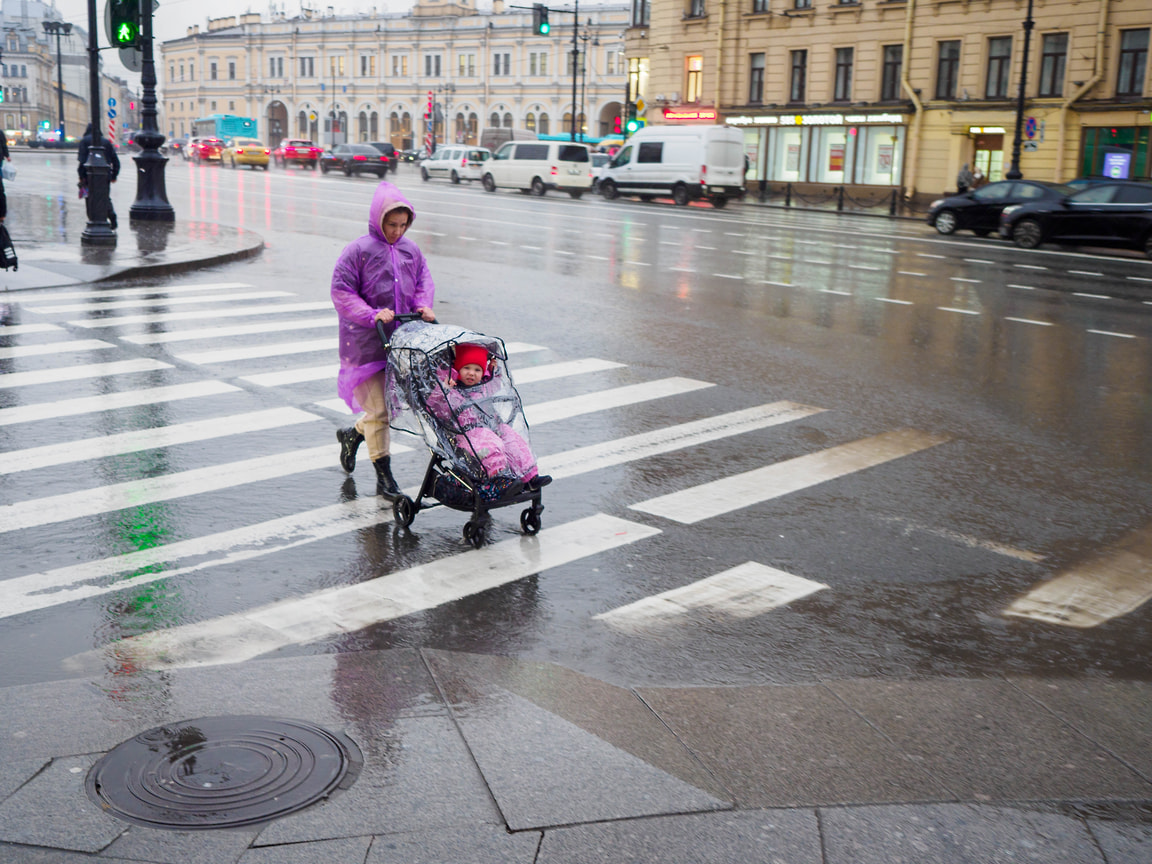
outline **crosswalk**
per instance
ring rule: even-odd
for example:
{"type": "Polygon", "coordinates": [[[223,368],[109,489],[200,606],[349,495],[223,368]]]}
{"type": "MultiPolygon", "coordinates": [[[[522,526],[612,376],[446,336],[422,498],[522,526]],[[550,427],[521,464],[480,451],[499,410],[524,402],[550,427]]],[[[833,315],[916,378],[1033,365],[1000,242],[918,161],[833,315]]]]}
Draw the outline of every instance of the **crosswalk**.
{"type": "MultiPolygon", "coordinates": [[[[370,496],[333,503],[274,495],[279,512],[262,519],[232,514],[232,504],[252,488],[277,490],[288,480],[326,472],[340,478],[332,429],[349,418],[343,402],[331,398],[338,366],[332,307],[235,281],[93,291],[34,292],[17,298],[21,322],[0,329],[0,418],[0,542],[14,550],[139,513],[193,499],[201,503],[191,532],[125,550],[94,542],[68,555],[22,556],[0,574],[0,618],[8,618],[262,559],[288,561],[293,551],[392,522],[391,510],[370,496]],[[47,443],[26,432],[47,421],[68,429],[47,443]],[[136,474],[132,458],[148,454],[169,454],[136,474]],[[235,440],[262,442],[238,451],[235,440]]],[[[119,645],[145,667],[231,662],[294,644],[328,638],[430,608],[633,544],[658,556],[662,539],[675,532],[947,445],[947,435],[915,429],[894,429],[755,467],[713,464],[710,478],[684,485],[671,477],[657,496],[620,501],[620,511],[570,515],[531,538],[517,536],[347,584],[342,582],[237,613],[130,637],[119,645]]],[[[510,363],[518,386],[560,382],[579,392],[525,405],[532,427],[579,423],[587,436],[540,454],[540,469],[558,480],[548,496],[563,495],[566,481],[595,472],[643,465],[668,454],[703,451],[820,415],[830,409],[784,400],[708,412],[718,383],[674,376],[636,382],[627,364],[596,356],[553,361],[547,346],[509,341],[510,363]],[[655,409],[658,417],[690,397],[690,406],[676,421],[656,420],[631,433],[593,420],[655,409]]],[[[762,615],[817,591],[837,592],[837,586],[790,574],[766,561],[746,561],[594,615],[604,626],[636,636],[707,613],[739,618],[762,615]]],[[[1060,597],[1018,603],[1004,614],[1056,621],[1060,597]]],[[[1124,612],[1152,597],[1152,580],[1130,579],[1124,612]]],[[[396,455],[422,450],[418,441],[393,442],[396,455]]]]}

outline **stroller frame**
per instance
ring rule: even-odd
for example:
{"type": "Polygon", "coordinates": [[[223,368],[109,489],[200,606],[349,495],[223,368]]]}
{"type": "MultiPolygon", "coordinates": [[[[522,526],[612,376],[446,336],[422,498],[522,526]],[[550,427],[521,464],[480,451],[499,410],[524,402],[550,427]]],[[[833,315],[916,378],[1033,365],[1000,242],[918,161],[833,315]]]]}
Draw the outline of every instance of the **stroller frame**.
{"type": "MultiPolygon", "coordinates": [[[[430,458],[419,490],[415,499],[404,494],[391,497],[393,517],[398,527],[409,528],[419,511],[442,507],[472,514],[463,527],[462,536],[474,548],[482,547],[488,536],[491,524],[490,510],[526,503],[530,504],[520,514],[520,526],[523,533],[529,536],[535,535],[541,528],[541,515],[544,509],[540,487],[530,490],[526,487],[492,500],[486,500],[480,493],[480,483],[460,471],[445,457],[430,448],[430,458]],[[470,506],[454,504],[435,498],[435,488],[439,478],[449,478],[469,493],[472,502],[470,506]]],[[[386,349],[392,348],[383,324],[377,320],[376,328],[386,349]]],[[[421,315],[415,314],[396,314],[395,319],[398,323],[420,320],[421,315]]]]}

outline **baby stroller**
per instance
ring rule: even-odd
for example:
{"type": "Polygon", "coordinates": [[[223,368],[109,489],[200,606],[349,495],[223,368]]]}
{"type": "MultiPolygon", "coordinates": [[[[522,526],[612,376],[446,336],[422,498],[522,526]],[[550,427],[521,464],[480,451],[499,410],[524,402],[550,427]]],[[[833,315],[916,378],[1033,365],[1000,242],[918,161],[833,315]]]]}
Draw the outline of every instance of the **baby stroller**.
{"type": "Polygon", "coordinates": [[[463,539],[478,549],[484,542],[490,526],[489,510],[527,502],[529,506],[520,513],[520,524],[524,534],[533,535],[540,531],[542,507],[540,488],[529,489],[510,464],[490,477],[471,432],[479,427],[514,432],[526,447],[529,437],[521,400],[506,365],[507,356],[503,340],[457,327],[420,321],[420,315],[397,315],[400,325],[389,338],[379,321],[376,326],[388,350],[386,389],[392,428],[422,437],[432,454],[416,499],[401,494],[392,502],[395,523],[407,528],[422,509],[443,506],[472,514],[463,527],[463,539]],[[478,345],[484,347],[495,363],[490,377],[466,400],[448,385],[456,345],[478,345]]]}

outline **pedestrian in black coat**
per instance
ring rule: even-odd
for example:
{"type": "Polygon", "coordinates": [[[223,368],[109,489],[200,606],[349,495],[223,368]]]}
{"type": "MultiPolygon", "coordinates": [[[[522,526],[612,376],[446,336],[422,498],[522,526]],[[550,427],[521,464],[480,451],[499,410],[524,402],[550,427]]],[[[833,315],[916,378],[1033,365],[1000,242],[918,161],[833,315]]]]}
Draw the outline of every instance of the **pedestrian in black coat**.
{"type": "MultiPolygon", "coordinates": [[[[3,223],[7,214],[7,207],[6,194],[3,183],[2,174],[0,174],[0,223],[3,223]]],[[[0,130],[0,160],[4,160],[11,161],[6,136],[2,130],[0,130]]]]}

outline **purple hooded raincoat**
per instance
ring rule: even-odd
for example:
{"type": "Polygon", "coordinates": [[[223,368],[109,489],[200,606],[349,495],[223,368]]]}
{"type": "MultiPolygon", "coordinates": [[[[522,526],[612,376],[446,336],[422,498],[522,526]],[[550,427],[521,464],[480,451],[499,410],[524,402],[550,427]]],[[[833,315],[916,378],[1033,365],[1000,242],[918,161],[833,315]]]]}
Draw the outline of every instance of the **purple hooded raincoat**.
{"type": "MultiPolygon", "coordinates": [[[[363,410],[354,397],[355,387],[386,368],[386,354],[375,328],[374,317],[378,310],[387,308],[398,314],[414,313],[418,307],[433,307],[435,287],[424,257],[416,244],[405,236],[394,244],[389,244],[385,239],[381,225],[384,215],[400,206],[414,213],[414,209],[393,184],[382,181],[376,188],[369,214],[369,232],[346,246],[336,263],[331,286],[331,297],[339,318],[339,351],[341,363],[337,384],[339,394],[355,413],[363,410]]],[[[390,333],[397,326],[393,323],[386,326],[390,333]]]]}

